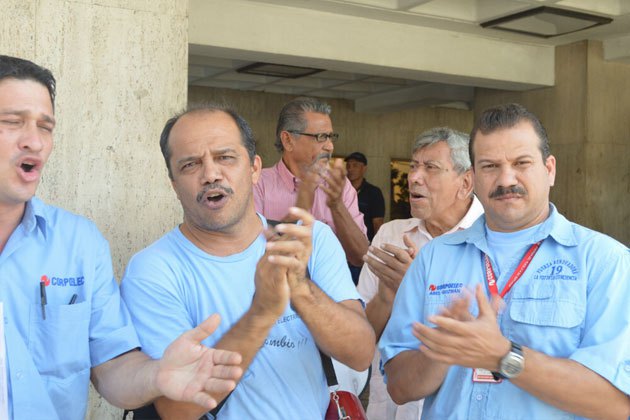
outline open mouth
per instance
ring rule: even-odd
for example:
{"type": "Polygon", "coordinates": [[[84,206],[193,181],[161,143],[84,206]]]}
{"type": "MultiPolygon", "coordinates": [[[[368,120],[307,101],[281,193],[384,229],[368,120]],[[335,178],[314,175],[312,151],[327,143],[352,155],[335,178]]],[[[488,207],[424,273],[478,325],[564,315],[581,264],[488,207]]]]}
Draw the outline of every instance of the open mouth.
{"type": "Polygon", "coordinates": [[[22,163],[20,166],[20,167],[24,172],[29,173],[34,169],[36,165],[34,164],[26,163],[22,163]]]}
{"type": "Polygon", "coordinates": [[[415,200],[419,199],[426,198],[424,195],[417,193],[410,192],[410,198],[415,200]]]}
{"type": "Polygon", "coordinates": [[[41,166],[41,162],[35,159],[29,159],[31,158],[20,161],[18,165],[19,170],[18,171],[19,175],[24,182],[30,182],[39,180],[41,166]]]}
{"type": "Polygon", "coordinates": [[[211,193],[207,195],[206,198],[207,201],[212,203],[216,203],[222,200],[225,196],[225,194],[221,193],[211,193]]]}

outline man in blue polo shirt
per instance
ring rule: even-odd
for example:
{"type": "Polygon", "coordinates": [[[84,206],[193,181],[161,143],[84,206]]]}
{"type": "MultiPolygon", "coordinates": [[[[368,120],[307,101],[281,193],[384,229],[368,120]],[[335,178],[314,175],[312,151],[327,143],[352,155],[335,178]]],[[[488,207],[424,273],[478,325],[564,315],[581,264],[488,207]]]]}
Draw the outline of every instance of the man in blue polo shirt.
{"type": "Polygon", "coordinates": [[[471,228],[435,239],[423,248],[408,270],[395,299],[392,315],[379,344],[388,381],[388,390],[395,402],[402,403],[425,397],[422,419],[521,419],[628,418],[630,411],[630,313],[628,309],[630,258],[627,248],[609,237],[566,220],[549,201],[549,191],[555,180],[555,158],[550,154],[546,132],[538,118],[517,103],[488,109],[482,114],[471,132],[469,149],[473,165],[475,191],[486,212],[471,228]]]}
{"type": "Polygon", "coordinates": [[[84,218],[45,204],[34,197],[41,173],[52,149],[52,135],[55,124],[54,113],[55,79],[49,71],[29,61],[0,55],[0,299],[4,315],[4,339],[6,346],[7,395],[0,396],[6,403],[10,419],[83,419],[86,411],[90,378],[98,391],[112,404],[125,408],[139,407],[162,395],[179,400],[192,401],[210,408],[217,404],[212,394],[232,389],[240,374],[240,355],[231,352],[210,349],[199,344],[217,327],[218,317],[214,316],[182,336],[170,346],[162,360],[154,361],[138,350],[139,342],[113,276],[109,246],[94,224],[84,218]]]}

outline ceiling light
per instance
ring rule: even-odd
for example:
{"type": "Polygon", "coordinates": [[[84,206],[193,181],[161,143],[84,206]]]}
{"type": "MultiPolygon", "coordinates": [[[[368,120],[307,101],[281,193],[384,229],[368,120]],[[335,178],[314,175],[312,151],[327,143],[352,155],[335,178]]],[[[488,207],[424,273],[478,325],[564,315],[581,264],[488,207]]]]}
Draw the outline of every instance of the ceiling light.
{"type": "Polygon", "coordinates": [[[259,75],[272,77],[285,78],[298,78],[303,77],[324,71],[323,70],[314,68],[277,64],[257,62],[235,70],[240,73],[259,75]]]}
{"type": "Polygon", "coordinates": [[[532,9],[484,22],[479,25],[484,28],[491,28],[544,38],[549,38],[574,32],[601,25],[611,23],[613,19],[606,17],[598,16],[590,14],[545,6],[532,9]]]}

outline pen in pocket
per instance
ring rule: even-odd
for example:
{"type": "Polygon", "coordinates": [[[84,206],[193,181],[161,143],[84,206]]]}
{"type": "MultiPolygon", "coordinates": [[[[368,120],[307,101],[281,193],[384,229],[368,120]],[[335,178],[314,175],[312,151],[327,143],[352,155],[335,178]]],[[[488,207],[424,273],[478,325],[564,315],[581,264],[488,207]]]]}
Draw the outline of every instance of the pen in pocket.
{"type": "Polygon", "coordinates": [[[73,305],[76,301],[78,296],[77,294],[73,294],[68,304],[71,305],[73,305]]]}

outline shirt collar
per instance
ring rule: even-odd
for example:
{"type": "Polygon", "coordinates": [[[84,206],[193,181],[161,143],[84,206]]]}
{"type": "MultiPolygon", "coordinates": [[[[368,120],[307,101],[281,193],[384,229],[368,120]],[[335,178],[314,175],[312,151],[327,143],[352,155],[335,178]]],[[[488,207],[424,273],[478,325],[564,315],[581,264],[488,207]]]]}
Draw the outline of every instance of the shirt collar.
{"type": "Polygon", "coordinates": [[[281,180],[285,185],[288,189],[295,192],[299,184],[300,180],[292,174],[284,162],[282,157],[275,166],[275,168],[281,180]]]}
{"type": "MultiPolygon", "coordinates": [[[[571,224],[566,218],[559,213],[554,205],[550,203],[550,212],[548,218],[540,224],[538,229],[534,230],[530,239],[531,243],[535,243],[543,240],[550,236],[557,242],[564,246],[576,246],[578,243],[571,224]]],[[[471,243],[481,250],[487,253],[488,248],[485,231],[486,227],[486,219],[484,214],[475,221],[470,228],[463,231],[459,234],[454,235],[450,235],[445,239],[445,243],[452,244],[471,243]]]]}
{"type": "Polygon", "coordinates": [[[46,206],[42,201],[35,197],[32,197],[26,204],[25,211],[22,219],[21,224],[26,232],[31,232],[38,228],[46,238],[48,221],[46,217],[46,206]]]}
{"type": "MultiPolygon", "coordinates": [[[[473,194],[473,199],[471,204],[469,208],[463,218],[454,226],[448,231],[443,234],[449,234],[460,230],[469,228],[483,213],[483,208],[481,204],[477,198],[473,194]]],[[[427,230],[424,220],[416,219],[418,223],[417,227],[414,227],[427,234],[429,238],[433,238],[432,237],[427,230]]]]}

